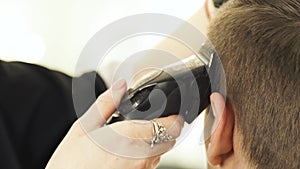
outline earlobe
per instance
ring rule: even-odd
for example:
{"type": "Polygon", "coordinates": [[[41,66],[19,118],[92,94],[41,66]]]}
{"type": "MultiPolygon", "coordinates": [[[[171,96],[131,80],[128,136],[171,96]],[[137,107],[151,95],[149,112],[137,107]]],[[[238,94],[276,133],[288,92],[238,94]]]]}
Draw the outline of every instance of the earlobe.
{"type": "Polygon", "coordinates": [[[230,105],[226,104],[226,102],[223,96],[219,93],[213,93],[210,98],[211,100],[211,104],[212,108],[215,118],[214,127],[213,125],[210,142],[210,147],[209,145],[207,153],[208,161],[213,165],[218,165],[222,164],[224,160],[225,160],[229,153],[232,153],[233,147],[233,138],[234,118],[234,114],[233,110],[230,105]]]}

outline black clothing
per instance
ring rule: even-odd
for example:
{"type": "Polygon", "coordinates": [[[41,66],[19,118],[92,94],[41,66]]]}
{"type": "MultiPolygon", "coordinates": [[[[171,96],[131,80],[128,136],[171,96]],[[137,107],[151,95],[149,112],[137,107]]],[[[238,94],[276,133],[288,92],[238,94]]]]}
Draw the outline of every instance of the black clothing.
{"type": "MultiPolygon", "coordinates": [[[[65,135],[72,124],[77,118],[73,105],[72,94],[72,78],[62,73],[54,71],[35,65],[18,62],[8,62],[0,61],[0,169],[41,169],[45,167],[52,154],[65,135]]],[[[94,71],[76,79],[85,82],[80,88],[80,92],[83,92],[91,87],[95,87],[95,94],[97,96],[106,90],[104,82],[94,71]],[[94,80],[88,77],[96,77],[96,80],[94,80]]],[[[81,107],[80,113],[84,113],[94,100],[88,100],[81,107]]]]}

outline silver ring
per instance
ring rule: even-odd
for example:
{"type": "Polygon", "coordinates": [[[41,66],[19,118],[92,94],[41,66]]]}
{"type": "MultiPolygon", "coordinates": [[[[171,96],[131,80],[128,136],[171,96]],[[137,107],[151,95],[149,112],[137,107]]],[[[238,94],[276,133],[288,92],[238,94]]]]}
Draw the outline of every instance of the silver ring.
{"type": "Polygon", "coordinates": [[[155,144],[163,143],[164,142],[170,141],[174,138],[171,135],[167,134],[165,126],[161,123],[154,120],[152,120],[153,126],[153,130],[154,136],[151,142],[151,148],[153,148],[155,144]]]}

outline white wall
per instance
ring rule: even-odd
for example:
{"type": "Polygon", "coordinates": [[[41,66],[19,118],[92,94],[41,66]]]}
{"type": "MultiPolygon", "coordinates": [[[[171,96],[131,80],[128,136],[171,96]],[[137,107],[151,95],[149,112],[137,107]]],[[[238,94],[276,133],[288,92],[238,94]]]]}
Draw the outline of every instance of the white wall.
{"type": "Polygon", "coordinates": [[[140,13],[150,13],[152,12],[172,15],[183,19],[187,19],[198,10],[202,5],[202,0],[186,0],[184,1],[178,0],[90,0],[22,0],[0,0],[0,58],[6,60],[20,60],[42,64],[52,68],[61,70],[72,75],[76,60],[79,55],[83,47],[86,43],[95,33],[108,24],[121,18],[127,16],[140,13]]]}

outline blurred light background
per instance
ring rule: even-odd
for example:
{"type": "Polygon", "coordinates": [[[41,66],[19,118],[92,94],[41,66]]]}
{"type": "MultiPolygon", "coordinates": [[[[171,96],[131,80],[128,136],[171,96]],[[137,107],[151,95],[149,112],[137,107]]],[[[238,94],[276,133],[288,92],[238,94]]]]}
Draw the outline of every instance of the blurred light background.
{"type": "MultiPolygon", "coordinates": [[[[58,70],[73,76],[74,68],[81,51],[86,43],[95,33],[108,24],[121,18],[135,14],[146,13],[159,13],[171,15],[186,20],[198,11],[203,6],[204,0],[100,0],[41,0],[0,0],[0,59],[10,61],[21,61],[40,64],[51,69],[58,70]]],[[[165,155],[162,159],[160,169],[167,168],[166,166],[175,169],[175,167],[187,169],[199,168],[206,168],[206,162],[204,145],[200,143],[201,124],[203,120],[201,116],[195,124],[194,128],[186,139],[173,150],[165,155]]],[[[131,53],[137,49],[150,48],[156,45],[162,38],[153,37],[146,40],[140,40],[133,42],[128,41],[124,47],[115,48],[122,50],[123,56],[116,57],[103,66],[104,68],[109,67],[113,64],[115,65],[131,53]]],[[[112,75],[112,70],[103,69],[101,74],[107,78],[112,75]]]]}

